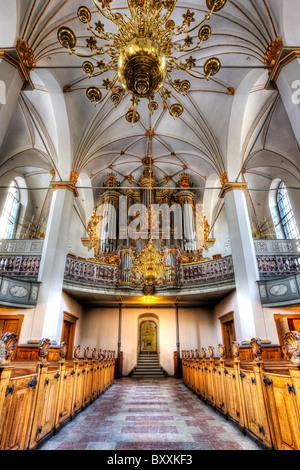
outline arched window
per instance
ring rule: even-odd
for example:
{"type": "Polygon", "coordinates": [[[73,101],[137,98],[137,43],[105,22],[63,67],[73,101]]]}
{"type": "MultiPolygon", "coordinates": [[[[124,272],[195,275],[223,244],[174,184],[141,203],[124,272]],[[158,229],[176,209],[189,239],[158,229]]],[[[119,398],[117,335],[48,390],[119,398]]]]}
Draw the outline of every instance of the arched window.
{"type": "Polygon", "coordinates": [[[282,181],[278,188],[277,199],[277,204],[282,226],[283,228],[286,239],[299,239],[299,233],[294,216],[287,190],[285,185],[282,181]]]}
{"type": "Polygon", "coordinates": [[[12,239],[14,235],[18,216],[20,201],[19,191],[16,182],[13,180],[10,186],[1,217],[0,222],[0,239],[12,239]]]}

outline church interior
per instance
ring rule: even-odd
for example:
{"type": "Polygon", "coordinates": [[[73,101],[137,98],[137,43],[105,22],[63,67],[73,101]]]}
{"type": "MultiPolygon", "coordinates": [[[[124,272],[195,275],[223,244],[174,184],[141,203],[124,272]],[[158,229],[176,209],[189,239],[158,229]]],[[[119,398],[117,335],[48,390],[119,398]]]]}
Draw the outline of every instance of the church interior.
{"type": "Polygon", "coordinates": [[[253,449],[300,450],[300,157],[300,6],[296,0],[1,0],[0,27],[0,450],[68,449],[129,450],[230,450],[253,449]],[[110,427],[114,414],[120,419],[110,427]]]}

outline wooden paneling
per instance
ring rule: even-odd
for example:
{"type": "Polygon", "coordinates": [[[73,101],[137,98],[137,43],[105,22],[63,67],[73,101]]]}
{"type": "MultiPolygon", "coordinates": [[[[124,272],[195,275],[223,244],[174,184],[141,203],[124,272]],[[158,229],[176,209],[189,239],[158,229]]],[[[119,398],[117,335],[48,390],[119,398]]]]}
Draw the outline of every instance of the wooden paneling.
{"type": "Polygon", "coordinates": [[[67,363],[64,359],[55,364],[51,363],[24,363],[18,367],[6,365],[0,367],[0,450],[22,450],[38,448],[41,443],[55,432],[58,432],[62,425],[72,418],[85,406],[98,396],[113,383],[116,363],[116,358],[108,357],[101,360],[75,360],[67,363]]]}
{"type": "MultiPolygon", "coordinates": [[[[38,361],[39,357],[38,350],[38,346],[20,346],[17,348],[16,359],[18,361],[38,361]]],[[[57,348],[51,348],[49,349],[48,360],[51,361],[58,361],[59,359],[59,349],[57,348]]]]}
{"type": "Polygon", "coordinates": [[[262,360],[262,350],[257,355],[254,347],[252,353],[254,360],[242,361],[239,356],[233,359],[213,358],[197,358],[189,357],[189,352],[185,351],[181,360],[183,380],[186,386],[195,391],[199,397],[208,403],[238,425],[240,429],[256,439],[265,448],[281,450],[286,449],[300,450],[300,366],[283,359],[271,359],[262,360]]]}
{"type": "MultiPolygon", "coordinates": [[[[263,360],[276,359],[280,359],[283,357],[281,347],[279,346],[266,346],[262,347],[262,356],[261,356],[263,360]]],[[[240,360],[244,360],[245,361],[254,359],[253,353],[251,348],[250,346],[248,347],[241,347],[239,356],[240,360]]]]}
{"type": "Polygon", "coordinates": [[[11,378],[9,382],[8,387],[5,392],[6,398],[2,412],[1,427],[1,436],[0,449],[7,450],[22,450],[27,448],[29,441],[29,437],[36,401],[38,378],[37,374],[11,378]]]}
{"type": "Polygon", "coordinates": [[[296,403],[296,391],[293,380],[276,374],[265,374],[264,378],[264,382],[266,385],[266,393],[268,401],[269,411],[276,441],[276,447],[279,449],[300,449],[300,421],[299,410],[296,403]]]}

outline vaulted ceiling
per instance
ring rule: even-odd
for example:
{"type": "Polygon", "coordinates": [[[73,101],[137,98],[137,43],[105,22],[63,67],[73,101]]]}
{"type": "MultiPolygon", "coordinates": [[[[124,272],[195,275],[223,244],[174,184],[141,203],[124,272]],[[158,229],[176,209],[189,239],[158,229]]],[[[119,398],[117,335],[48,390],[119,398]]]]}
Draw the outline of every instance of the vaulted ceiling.
{"type": "MultiPolygon", "coordinates": [[[[175,183],[183,171],[189,173],[196,188],[219,185],[219,176],[228,170],[235,179],[246,170],[253,185],[258,179],[261,186],[268,187],[280,168],[299,179],[299,150],[277,91],[265,89],[268,73],[264,63],[264,56],[270,44],[278,36],[282,36],[280,17],[282,0],[228,0],[223,9],[213,15],[209,22],[213,36],[199,50],[193,53],[198,71],[202,72],[205,61],[210,57],[218,57],[222,65],[220,72],[210,80],[190,78],[191,86],[187,96],[178,95],[172,88],[172,102],[182,103],[184,114],[174,120],[158,99],[159,107],[150,120],[146,99],[139,104],[140,121],[133,126],[123,117],[131,104],[128,94],[116,109],[109,96],[96,108],[86,97],[86,89],[95,84],[105,93],[103,79],[113,77],[108,73],[98,79],[89,79],[82,69],[83,59],[69,54],[57,41],[57,30],[65,24],[76,33],[81,52],[86,53],[86,41],[91,35],[77,17],[77,9],[84,4],[93,12],[93,23],[101,19],[107,32],[111,29],[110,23],[98,13],[91,0],[18,0],[19,14],[18,37],[22,37],[32,49],[36,60],[36,68],[30,73],[35,90],[22,92],[9,129],[0,151],[0,178],[15,168],[26,176],[35,172],[48,173],[55,168],[58,176],[65,180],[72,170],[90,180],[91,186],[98,187],[102,185],[108,172],[116,172],[121,183],[130,172],[137,181],[144,168],[142,161],[148,150],[149,127],[153,138],[152,150],[154,169],[161,185],[168,174],[175,183]],[[278,138],[278,127],[283,133],[278,138]]],[[[195,18],[202,19],[207,11],[206,0],[179,1],[172,19],[181,25],[183,14],[189,9],[195,12],[195,18]]],[[[114,0],[111,4],[115,11],[124,14],[128,13],[125,0],[114,0]]],[[[174,78],[184,78],[184,71],[174,78]]],[[[187,59],[186,54],[182,53],[181,60],[187,59]]]]}

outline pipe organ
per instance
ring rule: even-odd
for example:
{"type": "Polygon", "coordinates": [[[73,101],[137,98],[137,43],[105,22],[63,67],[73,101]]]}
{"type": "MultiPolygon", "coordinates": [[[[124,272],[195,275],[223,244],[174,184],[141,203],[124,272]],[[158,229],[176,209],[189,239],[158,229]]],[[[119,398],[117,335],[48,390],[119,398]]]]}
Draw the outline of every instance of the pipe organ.
{"type": "Polygon", "coordinates": [[[201,238],[199,243],[199,221],[197,217],[197,207],[201,206],[197,201],[197,195],[187,174],[181,174],[177,182],[172,182],[172,186],[168,185],[171,177],[165,176],[163,185],[159,187],[159,182],[151,167],[150,157],[146,157],[143,161],[145,168],[139,179],[136,183],[132,175],[128,175],[122,183],[118,182],[117,175],[112,173],[107,176],[104,187],[100,192],[100,200],[88,225],[90,248],[94,248],[94,259],[102,263],[119,264],[119,282],[130,283],[132,266],[136,255],[141,252],[151,235],[154,244],[164,257],[166,266],[171,266],[170,272],[166,279],[166,283],[176,283],[179,264],[190,264],[208,260],[202,257],[203,250],[207,248],[209,228],[201,208],[200,224],[201,238]],[[132,229],[136,229],[135,236],[132,236],[132,229]]]}

